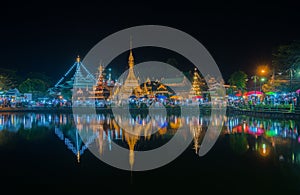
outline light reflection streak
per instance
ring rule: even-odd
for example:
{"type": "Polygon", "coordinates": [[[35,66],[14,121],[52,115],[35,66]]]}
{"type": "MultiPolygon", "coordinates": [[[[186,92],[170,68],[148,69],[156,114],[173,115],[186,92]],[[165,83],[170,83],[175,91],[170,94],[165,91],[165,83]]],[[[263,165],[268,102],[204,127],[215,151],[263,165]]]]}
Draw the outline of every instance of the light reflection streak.
{"type": "MultiPolygon", "coordinates": [[[[40,126],[47,127],[53,129],[58,138],[64,142],[69,150],[76,156],[79,162],[81,157],[89,146],[97,147],[100,154],[113,150],[111,143],[116,142],[129,149],[129,162],[132,167],[134,163],[134,151],[144,149],[147,145],[146,149],[151,149],[148,142],[152,143],[161,140],[168,141],[172,135],[174,135],[179,127],[188,128],[194,139],[191,147],[197,154],[201,146],[201,142],[209,124],[220,125],[218,118],[211,118],[203,116],[187,116],[183,117],[177,116],[171,116],[163,117],[158,115],[144,117],[138,116],[125,118],[120,116],[113,116],[101,114],[90,116],[85,118],[70,114],[48,114],[26,113],[2,113],[0,116],[0,134],[3,130],[12,132],[16,132],[20,129],[28,130],[40,126]],[[78,136],[78,132],[85,132],[86,137],[78,136]],[[126,125],[121,128],[119,125],[120,121],[126,125]],[[78,127],[76,128],[74,119],[78,127]]],[[[282,157],[287,161],[298,164],[300,164],[300,144],[299,125],[296,121],[288,120],[261,119],[252,117],[245,117],[227,116],[225,119],[224,128],[220,136],[224,137],[225,135],[232,136],[236,134],[244,134],[251,137],[247,137],[248,141],[241,146],[246,146],[247,151],[257,152],[260,156],[265,157],[272,155],[276,155],[282,157]],[[282,152],[285,147],[289,148],[293,151],[287,153],[282,152]],[[253,138],[254,142],[248,142],[253,138]]]]}

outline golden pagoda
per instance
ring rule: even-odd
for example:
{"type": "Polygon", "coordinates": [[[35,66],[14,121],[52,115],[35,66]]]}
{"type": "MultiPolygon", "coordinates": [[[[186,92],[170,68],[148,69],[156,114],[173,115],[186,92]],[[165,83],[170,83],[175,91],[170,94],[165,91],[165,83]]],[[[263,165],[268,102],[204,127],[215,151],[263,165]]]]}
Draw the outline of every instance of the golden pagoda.
{"type": "Polygon", "coordinates": [[[202,81],[202,80],[198,72],[197,73],[197,68],[195,68],[192,80],[192,84],[189,96],[191,97],[189,98],[192,98],[196,96],[200,96],[201,94],[201,87],[205,84],[202,81]]]}
{"type": "Polygon", "coordinates": [[[142,89],[141,89],[137,79],[134,73],[134,59],[132,51],[132,44],[130,41],[130,51],[128,60],[129,70],[127,77],[124,83],[119,92],[120,98],[121,99],[127,99],[129,96],[134,95],[138,96],[142,93],[142,89]]]}

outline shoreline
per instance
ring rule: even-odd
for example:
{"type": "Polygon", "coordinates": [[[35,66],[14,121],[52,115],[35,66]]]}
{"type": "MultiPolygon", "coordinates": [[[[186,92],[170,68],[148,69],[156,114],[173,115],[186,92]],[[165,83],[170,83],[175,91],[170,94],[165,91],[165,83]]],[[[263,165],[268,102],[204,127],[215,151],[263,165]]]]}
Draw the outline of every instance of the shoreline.
{"type": "MultiPolygon", "coordinates": [[[[96,113],[113,114],[112,108],[103,108],[83,107],[61,107],[57,108],[49,107],[39,107],[17,108],[11,108],[0,108],[0,113],[26,113],[24,112],[43,113],[47,112],[50,113],[73,113],[74,109],[79,113],[91,113],[91,111],[96,111],[96,113]]],[[[235,114],[236,115],[243,115],[256,117],[271,118],[299,119],[300,119],[300,112],[287,112],[277,111],[255,110],[248,110],[230,107],[228,106],[226,109],[226,114],[229,115],[235,114]]],[[[163,113],[179,115],[181,114],[181,109],[177,108],[153,108],[153,111],[157,111],[159,113],[163,113]]],[[[212,112],[210,107],[200,107],[199,112],[189,112],[188,114],[194,115],[197,114],[204,115],[208,115],[212,112]]],[[[130,114],[148,114],[149,109],[130,109],[130,114]]],[[[120,110],[118,111],[126,110],[126,108],[120,108],[116,108],[120,110]]],[[[190,108],[195,108],[194,106],[190,108]]]]}

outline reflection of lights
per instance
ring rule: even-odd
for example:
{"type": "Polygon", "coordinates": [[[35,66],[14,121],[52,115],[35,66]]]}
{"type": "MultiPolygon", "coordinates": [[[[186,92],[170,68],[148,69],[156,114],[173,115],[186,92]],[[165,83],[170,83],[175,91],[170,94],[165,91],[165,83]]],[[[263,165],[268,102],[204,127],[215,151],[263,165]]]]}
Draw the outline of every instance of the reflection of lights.
{"type": "Polygon", "coordinates": [[[267,131],[266,132],[266,136],[271,137],[278,135],[277,134],[277,130],[273,131],[275,130],[269,130],[267,131]]]}
{"type": "Polygon", "coordinates": [[[264,144],[262,145],[263,153],[264,154],[266,154],[266,145],[264,144]]]}
{"type": "Polygon", "coordinates": [[[160,128],[158,129],[158,133],[161,135],[163,135],[167,133],[167,128],[165,126],[164,128],[160,128]]]}
{"type": "Polygon", "coordinates": [[[261,156],[264,157],[268,156],[270,152],[270,147],[267,147],[267,146],[264,142],[259,149],[259,151],[258,151],[261,156]]]}

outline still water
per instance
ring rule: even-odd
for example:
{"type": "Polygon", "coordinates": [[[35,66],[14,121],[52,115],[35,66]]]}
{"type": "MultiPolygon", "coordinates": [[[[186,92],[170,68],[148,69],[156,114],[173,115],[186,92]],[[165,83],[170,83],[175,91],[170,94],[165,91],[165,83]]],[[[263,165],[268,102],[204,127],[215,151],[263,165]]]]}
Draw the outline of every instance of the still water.
{"type": "Polygon", "coordinates": [[[161,115],[147,116],[115,116],[99,114],[85,117],[80,117],[70,114],[38,113],[0,113],[0,173],[4,181],[0,184],[3,188],[7,184],[29,184],[33,189],[36,184],[49,184],[51,188],[55,186],[62,190],[73,191],[83,191],[102,188],[112,185],[116,188],[108,188],[111,192],[115,191],[130,192],[138,187],[144,189],[156,189],[156,187],[163,187],[171,190],[184,188],[188,191],[195,192],[220,190],[231,192],[258,192],[291,192],[300,190],[300,142],[299,121],[279,119],[257,118],[242,116],[225,116],[223,126],[217,141],[208,153],[200,157],[198,153],[201,143],[209,125],[217,122],[214,118],[207,116],[165,116],[161,115]],[[162,167],[147,171],[130,171],[118,169],[99,160],[89,148],[95,148],[100,155],[109,154],[115,150],[114,143],[128,150],[128,154],[123,157],[131,168],[135,166],[136,160],[133,151],[141,151],[150,150],[161,147],[169,141],[179,128],[183,128],[194,137],[189,146],[179,157],[162,167]],[[132,128],[140,134],[129,134],[126,129],[132,128]]]}

